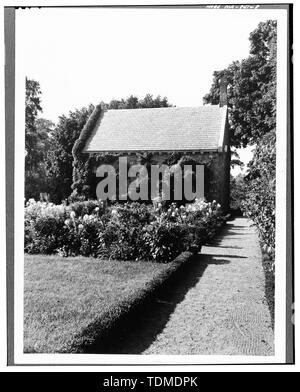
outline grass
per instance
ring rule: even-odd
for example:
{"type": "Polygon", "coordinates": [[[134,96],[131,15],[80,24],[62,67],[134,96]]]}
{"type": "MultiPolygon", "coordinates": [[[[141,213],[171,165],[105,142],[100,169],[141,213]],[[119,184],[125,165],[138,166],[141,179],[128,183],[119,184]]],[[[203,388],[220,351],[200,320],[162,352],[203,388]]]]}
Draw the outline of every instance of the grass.
{"type": "Polygon", "coordinates": [[[64,258],[57,256],[35,255],[25,255],[24,323],[24,352],[30,353],[37,352],[49,353],[60,352],[84,352],[85,347],[93,344],[101,335],[105,334],[124,313],[128,313],[132,307],[138,304],[159,285],[191,255],[187,252],[169,264],[163,264],[148,262],[132,262],[100,260],[82,257],[64,258]]]}

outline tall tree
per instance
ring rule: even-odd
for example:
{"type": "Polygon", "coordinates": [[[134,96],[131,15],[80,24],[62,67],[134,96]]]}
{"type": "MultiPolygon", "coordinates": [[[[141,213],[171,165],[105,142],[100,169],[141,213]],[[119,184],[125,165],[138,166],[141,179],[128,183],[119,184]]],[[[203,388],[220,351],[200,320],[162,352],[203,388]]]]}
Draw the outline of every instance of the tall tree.
{"type": "MultiPolygon", "coordinates": [[[[219,103],[219,80],[222,75],[226,76],[229,83],[228,88],[228,103],[229,121],[231,133],[231,145],[237,147],[255,145],[254,155],[248,166],[248,173],[243,179],[239,179],[238,189],[239,197],[244,190],[242,203],[245,214],[255,222],[262,242],[270,257],[274,259],[275,249],[275,189],[276,167],[276,66],[277,38],[276,21],[268,21],[260,24],[250,35],[250,54],[247,59],[234,62],[226,69],[214,73],[214,80],[210,92],[204,98],[204,103],[219,103]]],[[[237,181],[235,181],[231,190],[234,202],[237,189],[237,181]]]]}
{"type": "Polygon", "coordinates": [[[51,131],[53,130],[54,124],[50,121],[42,118],[38,118],[39,113],[42,112],[41,101],[41,92],[39,83],[37,81],[26,78],[25,118],[25,195],[26,199],[31,198],[39,198],[41,193],[44,193],[48,191],[47,173],[46,164],[46,156],[51,143],[51,131]]]}
{"type": "Polygon", "coordinates": [[[35,170],[41,158],[41,152],[38,148],[39,142],[39,136],[37,131],[36,122],[37,117],[39,112],[42,112],[41,101],[41,92],[39,82],[26,78],[26,87],[25,110],[25,146],[26,152],[25,165],[26,171],[30,172],[35,170]]]}
{"type": "Polygon", "coordinates": [[[275,127],[276,121],[276,40],[277,36],[276,29],[276,21],[268,21],[260,24],[250,35],[250,53],[249,57],[241,61],[234,61],[228,68],[215,72],[213,82],[210,91],[203,99],[205,103],[218,104],[220,92],[219,83],[221,76],[226,76],[228,83],[228,102],[229,122],[231,134],[231,145],[235,147],[243,147],[254,144],[275,127]]]}

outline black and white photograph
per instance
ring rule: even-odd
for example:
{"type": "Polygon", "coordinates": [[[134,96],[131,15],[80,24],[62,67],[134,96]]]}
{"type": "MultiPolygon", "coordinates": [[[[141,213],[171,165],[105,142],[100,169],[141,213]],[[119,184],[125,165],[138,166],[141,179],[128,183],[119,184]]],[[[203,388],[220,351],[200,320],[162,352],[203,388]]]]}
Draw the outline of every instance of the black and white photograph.
{"type": "Polygon", "coordinates": [[[154,365],[273,364],[294,363],[294,331],[291,168],[292,134],[291,42],[292,5],[268,2],[248,4],[122,5],[14,7],[15,55],[14,179],[13,260],[7,264],[14,278],[13,304],[10,354],[15,364],[154,365]]]}

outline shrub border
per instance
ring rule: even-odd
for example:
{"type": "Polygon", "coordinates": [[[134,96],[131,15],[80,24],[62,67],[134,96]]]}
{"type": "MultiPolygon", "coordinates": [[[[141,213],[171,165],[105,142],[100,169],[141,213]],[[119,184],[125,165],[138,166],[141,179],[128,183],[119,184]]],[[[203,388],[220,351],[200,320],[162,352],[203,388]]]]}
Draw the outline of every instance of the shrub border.
{"type": "Polygon", "coordinates": [[[264,271],[265,281],[264,290],[265,288],[265,297],[270,313],[273,331],[275,324],[275,279],[274,260],[270,256],[263,248],[263,243],[264,242],[260,241],[260,246],[262,257],[262,266],[264,271]]]}
{"type": "Polygon", "coordinates": [[[193,257],[197,252],[193,252],[185,251],[175,258],[172,262],[168,263],[168,268],[163,271],[146,283],[145,287],[138,290],[133,294],[122,300],[109,310],[107,311],[94,321],[74,336],[71,342],[64,346],[59,352],[66,353],[82,353],[87,352],[95,345],[102,341],[106,341],[106,338],[111,331],[119,325],[123,320],[131,315],[138,308],[153,297],[159,288],[178,272],[184,266],[191,261],[193,257]]]}

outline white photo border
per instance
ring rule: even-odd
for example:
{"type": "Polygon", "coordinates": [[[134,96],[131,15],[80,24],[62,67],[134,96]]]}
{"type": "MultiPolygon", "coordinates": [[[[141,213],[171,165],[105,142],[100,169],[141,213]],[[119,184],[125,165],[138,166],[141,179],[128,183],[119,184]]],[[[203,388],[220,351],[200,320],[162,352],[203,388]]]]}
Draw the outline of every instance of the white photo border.
{"type": "MultiPolygon", "coordinates": [[[[23,241],[24,231],[23,227],[24,203],[24,167],[25,133],[17,130],[24,130],[25,118],[25,104],[24,100],[25,86],[25,75],[23,69],[22,60],[19,56],[19,43],[22,32],[19,28],[19,14],[16,10],[16,84],[15,127],[16,131],[15,138],[15,250],[14,272],[15,291],[14,314],[15,327],[14,334],[14,358],[15,364],[49,365],[108,365],[170,365],[237,364],[276,364],[285,363],[286,357],[286,226],[286,214],[287,202],[286,198],[287,126],[287,50],[287,9],[264,8],[262,11],[269,14],[271,19],[277,19],[278,23],[277,78],[277,147],[276,180],[276,248],[275,263],[276,267],[275,288],[275,355],[269,357],[249,356],[185,355],[124,355],[80,354],[23,354],[23,319],[24,267],[24,248],[23,241]]],[[[244,10],[244,12],[254,12],[257,10],[244,10]]],[[[214,11],[222,12],[222,9],[214,11]]]]}

